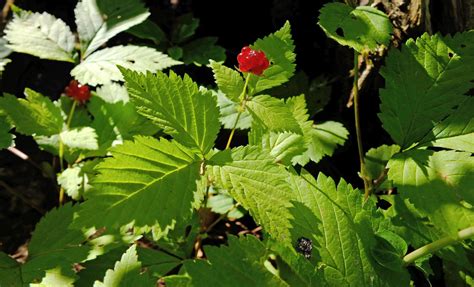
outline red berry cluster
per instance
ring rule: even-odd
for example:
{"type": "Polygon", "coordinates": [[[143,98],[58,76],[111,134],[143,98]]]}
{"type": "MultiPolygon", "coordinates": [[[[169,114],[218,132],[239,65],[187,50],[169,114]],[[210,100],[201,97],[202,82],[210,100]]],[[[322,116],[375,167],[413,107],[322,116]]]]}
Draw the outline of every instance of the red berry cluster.
{"type": "Polygon", "coordinates": [[[270,64],[268,59],[263,51],[253,50],[247,46],[242,48],[241,53],[238,54],[237,58],[239,65],[240,71],[244,72],[248,72],[252,73],[256,75],[260,75],[268,68],[270,64]]]}
{"type": "Polygon", "coordinates": [[[91,94],[88,86],[86,85],[82,85],[76,80],[71,80],[69,84],[65,89],[65,91],[66,95],[70,97],[79,102],[83,103],[88,100],[91,96],[91,94]]]}

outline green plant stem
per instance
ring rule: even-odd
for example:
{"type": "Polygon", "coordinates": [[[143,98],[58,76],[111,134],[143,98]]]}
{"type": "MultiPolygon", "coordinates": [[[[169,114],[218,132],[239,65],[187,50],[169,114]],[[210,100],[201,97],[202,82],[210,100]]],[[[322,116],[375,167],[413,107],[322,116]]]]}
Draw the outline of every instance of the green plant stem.
{"type": "MultiPolygon", "coordinates": [[[[63,159],[64,161],[64,144],[61,138],[59,136],[59,155],[60,169],[62,173],[64,170],[63,159]]],[[[68,117],[66,121],[66,129],[69,129],[77,104],[77,101],[74,100],[71,107],[68,117]]],[[[64,201],[64,192],[65,192],[63,187],[60,188],[59,197],[59,204],[62,205],[64,201]]]]}
{"type": "Polygon", "coordinates": [[[364,184],[364,195],[367,199],[371,192],[370,187],[370,183],[366,176],[366,170],[364,156],[362,141],[360,120],[359,95],[358,83],[359,73],[358,69],[359,61],[359,54],[356,50],[354,53],[354,70],[353,68],[354,75],[353,82],[352,93],[354,97],[354,112],[356,132],[358,150],[358,154],[360,163],[360,174],[363,180],[364,184]]]}
{"type": "Polygon", "coordinates": [[[408,265],[414,262],[418,259],[424,256],[435,252],[445,247],[459,242],[460,241],[468,239],[474,237],[474,226],[461,230],[460,230],[455,238],[449,237],[442,238],[429,244],[423,246],[406,255],[403,259],[405,265],[408,265]]]}
{"type": "Polygon", "coordinates": [[[225,149],[229,149],[232,140],[238,123],[243,112],[245,108],[246,100],[246,89],[247,91],[248,84],[250,77],[250,73],[248,73],[246,77],[245,83],[241,94],[239,97],[241,101],[237,116],[234,124],[228,139],[225,149]]]}

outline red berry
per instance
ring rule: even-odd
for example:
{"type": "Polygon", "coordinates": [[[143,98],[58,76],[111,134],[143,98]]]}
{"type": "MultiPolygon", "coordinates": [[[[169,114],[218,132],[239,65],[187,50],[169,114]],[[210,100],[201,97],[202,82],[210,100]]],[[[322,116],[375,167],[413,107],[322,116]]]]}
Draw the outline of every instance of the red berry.
{"type": "Polygon", "coordinates": [[[263,51],[253,50],[247,46],[242,48],[241,53],[238,54],[237,59],[239,66],[240,71],[244,72],[248,72],[252,73],[256,75],[260,75],[268,68],[270,64],[268,59],[263,51]]]}
{"type": "Polygon", "coordinates": [[[83,103],[88,100],[91,96],[91,94],[88,86],[86,85],[82,85],[76,80],[71,80],[69,84],[65,89],[65,91],[66,95],[70,97],[79,102],[83,103]]]}

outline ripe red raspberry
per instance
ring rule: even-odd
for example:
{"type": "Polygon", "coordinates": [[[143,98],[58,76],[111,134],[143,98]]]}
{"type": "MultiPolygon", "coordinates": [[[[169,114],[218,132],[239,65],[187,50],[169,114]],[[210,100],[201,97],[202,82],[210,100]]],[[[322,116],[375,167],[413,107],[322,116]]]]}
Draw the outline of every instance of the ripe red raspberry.
{"type": "Polygon", "coordinates": [[[69,84],[65,89],[65,91],[66,95],[70,97],[79,102],[83,103],[88,100],[91,96],[91,94],[88,86],[86,85],[82,85],[76,80],[71,80],[69,84]]]}
{"type": "Polygon", "coordinates": [[[240,71],[244,72],[248,72],[252,73],[256,75],[260,75],[268,68],[270,64],[268,59],[263,51],[253,50],[247,46],[242,48],[241,53],[238,54],[237,58],[239,65],[240,71]]]}

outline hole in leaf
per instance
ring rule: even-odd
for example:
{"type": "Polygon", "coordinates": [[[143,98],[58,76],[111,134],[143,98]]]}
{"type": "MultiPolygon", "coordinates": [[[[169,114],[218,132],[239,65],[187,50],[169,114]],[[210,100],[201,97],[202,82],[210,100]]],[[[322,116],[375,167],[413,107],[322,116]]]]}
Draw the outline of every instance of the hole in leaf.
{"type": "Polygon", "coordinates": [[[335,29],[337,30],[335,31],[338,36],[343,37],[344,37],[344,33],[343,29],[339,27],[340,28],[335,29]]]}
{"type": "Polygon", "coordinates": [[[451,58],[455,55],[451,52],[449,52],[448,55],[449,58],[451,58]]]}

